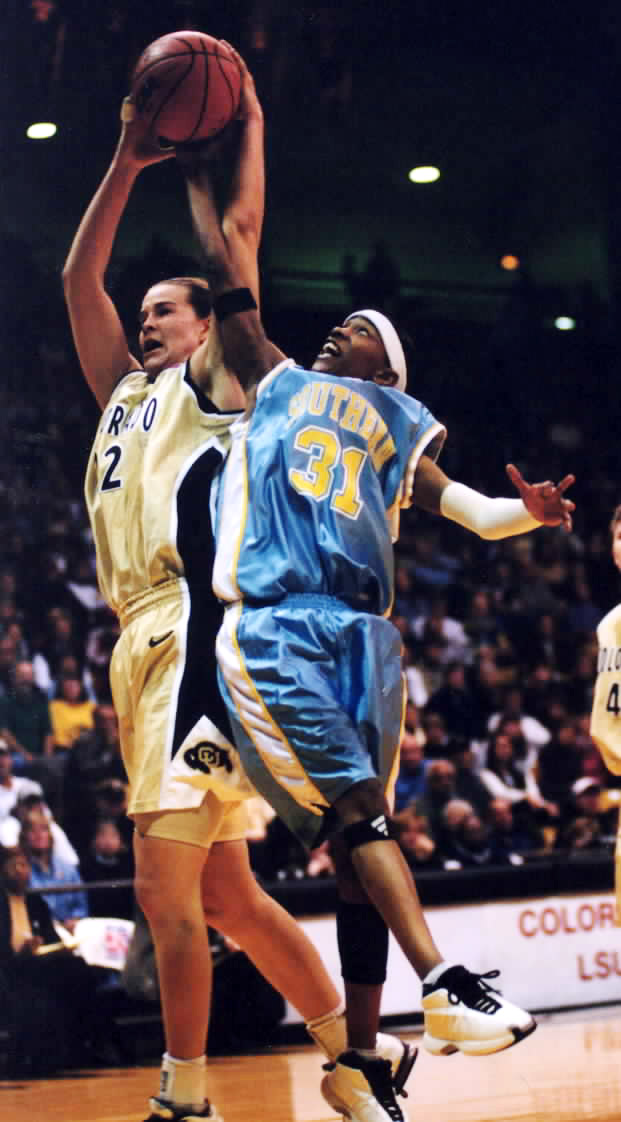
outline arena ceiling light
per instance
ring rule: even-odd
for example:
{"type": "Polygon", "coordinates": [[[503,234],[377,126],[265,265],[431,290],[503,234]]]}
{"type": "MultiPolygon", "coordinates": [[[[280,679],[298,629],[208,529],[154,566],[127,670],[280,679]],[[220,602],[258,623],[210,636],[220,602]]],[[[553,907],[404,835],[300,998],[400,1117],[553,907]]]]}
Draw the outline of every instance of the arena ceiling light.
{"type": "Polygon", "coordinates": [[[411,182],[419,184],[431,183],[437,181],[440,177],[440,171],[437,167],[429,165],[430,166],[419,166],[410,170],[408,177],[411,182]]]}
{"type": "Polygon", "coordinates": [[[561,331],[570,331],[576,328],[576,321],[571,316],[561,315],[554,320],[554,326],[561,331]]]}
{"type": "Polygon", "coordinates": [[[56,135],[57,129],[56,123],[48,122],[35,122],[28,126],[26,133],[27,137],[33,140],[48,139],[56,135]]]}

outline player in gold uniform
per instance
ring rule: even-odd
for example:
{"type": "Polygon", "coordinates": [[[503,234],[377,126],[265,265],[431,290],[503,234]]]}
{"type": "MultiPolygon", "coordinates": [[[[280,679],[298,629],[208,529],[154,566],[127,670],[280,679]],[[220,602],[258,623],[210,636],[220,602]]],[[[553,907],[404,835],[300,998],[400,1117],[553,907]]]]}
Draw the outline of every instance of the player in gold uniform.
{"type": "MultiPolygon", "coordinates": [[[[181,1122],[220,1117],[206,1098],[205,1052],[211,987],[211,966],[206,921],[233,939],[304,1017],[313,1036],[332,1060],[343,1049],[345,1038],[342,1002],[311,943],[290,916],[257,886],[248,861],[244,800],[250,790],[240,769],[216,681],[214,642],[222,615],[211,591],[213,552],[209,498],[211,481],[229,446],[229,427],[245,403],[237,379],[224,366],[217,334],[210,319],[208,286],[193,278],[177,278],[154,285],[142,300],[140,341],[142,362],[130,354],[121,321],[103,283],[116,232],[138,172],[166,156],[152,149],[130,103],[125,100],[120,141],[109,168],[78,228],[63,273],[65,292],[74,338],[84,373],[103,411],[87,468],[86,493],[102,593],[118,615],[122,630],[111,661],[111,683],[130,786],[129,811],[135,822],[136,894],[150,924],[156,950],[166,1042],[159,1095],[150,1101],[150,1122],[166,1117],[181,1122]]],[[[242,62],[242,126],[237,167],[223,222],[242,277],[258,299],[257,253],[263,216],[263,121],[251,78],[242,62]]],[[[382,1037],[382,1047],[394,1070],[412,1067],[409,1049],[394,1037],[382,1037]]]]}
{"type": "MultiPolygon", "coordinates": [[[[608,612],[598,625],[597,632],[599,648],[597,674],[592,707],[590,732],[599,748],[606,765],[615,775],[621,775],[621,602],[608,612]]],[[[621,504],[614,511],[610,526],[612,541],[612,560],[621,573],[621,504]]],[[[617,832],[615,860],[615,880],[618,918],[621,919],[621,822],[617,832]]]]}

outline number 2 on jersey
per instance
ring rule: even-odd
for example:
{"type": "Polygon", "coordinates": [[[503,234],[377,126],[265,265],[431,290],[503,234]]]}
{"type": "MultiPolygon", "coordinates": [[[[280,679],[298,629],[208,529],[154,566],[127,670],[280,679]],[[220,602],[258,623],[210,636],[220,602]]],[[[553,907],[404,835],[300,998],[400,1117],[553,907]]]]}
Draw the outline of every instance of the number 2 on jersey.
{"type": "Polygon", "coordinates": [[[363,505],[359,491],[359,479],[368,453],[353,446],[343,447],[337,436],[329,430],[313,426],[302,429],[296,435],[294,446],[296,450],[305,454],[307,458],[305,470],[291,468],[289,472],[289,482],[300,494],[307,495],[317,502],[330,498],[330,508],[353,519],[357,518],[363,505]],[[342,483],[337,487],[337,474],[342,474],[342,483]]]}
{"type": "Polygon", "coordinates": [[[120,478],[115,476],[114,474],[121,458],[122,450],[121,445],[111,445],[103,452],[104,457],[110,461],[104,475],[101,484],[101,491],[107,491],[117,489],[122,486],[122,482],[120,478]]]}

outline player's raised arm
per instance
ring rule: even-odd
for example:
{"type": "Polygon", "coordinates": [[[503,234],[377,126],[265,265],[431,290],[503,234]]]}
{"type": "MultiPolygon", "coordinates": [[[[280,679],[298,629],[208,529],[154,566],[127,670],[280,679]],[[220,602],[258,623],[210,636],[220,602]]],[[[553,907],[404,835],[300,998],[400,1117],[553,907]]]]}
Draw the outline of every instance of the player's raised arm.
{"type": "Polygon", "coordinates": [[[240,68],[241,78],[240,100],[238,114],[242,128],[230,190],[222,217],[222,229],[232,256],[237,265],[244,284],[250,289],[257,304],[260,302],[258,264],[258,254],[264,218],[265,199],[264,125],[262,108],[257,96],[254,81],[242,57],[231,47],[232,52],[240,68]]]}
{"type": "Polygon", "coordinates": [[[493,540],[528,532],[542,525],[555,526],[560,525],[567,530],[571,530],[571,516],[576,504],[563,496],[574,481],[574,475],[567,475],[558,485],[548,481],[537,484],[528,484],[514,465],[507,465],[507,473],[522,497],[518,499],[491,498],[449,478],[428,456],[422,455],[416,473],[413,492],[414,504],[433,513],[438,513],[454,521],[483,538],[493,540]]]}
{"type": "Polygon", "coordinates": [[[149,141],[144,122],[135,115],[131,100],[125,99],[122,109],[122,132],[110,165],[83,217],[73,240],[63,271],[63,284],[74,340],[84,375],[99,404],[103,408],[120,377],[129,370],[140,367],[138,361],[130,354],[125,333],[115,306],[105,288],[105,277],[118,227],[136,178],[143,167],[166,158],[171,154],[162,151],[149,141]]]}
{"type": "MultiPolygon", "coordinates": [[[[258,311],[259,296],[258,253],[263,220],[265,191],[264,168],[263,115],[256,93],[253,80],[241,57],[235,53],[242,76],[240,103],[241,132],[222,216],[215,201],[212,179],[218,149],[178,150],[177,157],[185,176],[193,223],[205,257],[205,265],[214,297],[214,313],[227,367],[234,371],[243,387],[248,389],[284,355],[266,339],[258,311]]],[[[192,360],[192,371],[199,381],[201,356],[197,351],[192,360]]]]}

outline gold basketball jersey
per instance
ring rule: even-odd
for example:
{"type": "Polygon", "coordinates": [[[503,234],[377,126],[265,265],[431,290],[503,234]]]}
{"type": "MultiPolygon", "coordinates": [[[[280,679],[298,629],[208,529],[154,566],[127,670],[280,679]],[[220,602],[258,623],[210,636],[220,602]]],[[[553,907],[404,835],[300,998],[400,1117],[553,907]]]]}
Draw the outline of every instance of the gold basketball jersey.
{"type": "Polygon", "coordinates": [[[85,493],[97,557],[97,574],[102,595],[117,614],[130,599],[170,578],[187,575],[188,564],[194,563],[199,577],[201,565],[207,571],[212,554],[209,491],[212,478],[229,447],[229,428],[239,414],[220,414],[205,395],[189,380],[186,364],[166,369],[152,382],[142,370],[128,373],[117,386],[102,416],[92,448],[86,474],[85,493]]]}
{"type": "Polygon", "coordinates": [[[601,621],[597,630],[599,650],[598,655],[598,667],[591,718],[591,735],[598,746],[609,770],[615,774],[621,774],[621,604],[610,611],[601,621]]]}

